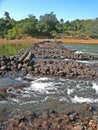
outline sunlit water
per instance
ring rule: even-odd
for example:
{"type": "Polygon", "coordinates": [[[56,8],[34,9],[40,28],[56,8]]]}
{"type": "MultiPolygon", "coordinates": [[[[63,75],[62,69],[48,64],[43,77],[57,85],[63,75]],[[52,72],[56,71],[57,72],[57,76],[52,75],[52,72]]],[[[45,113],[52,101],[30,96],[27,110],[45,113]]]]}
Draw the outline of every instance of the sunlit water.
{"type": "Polygon", "coordinates": [[[70,49],[77,50],[77,52],[82,53],[80,52],[85,53],[89,53],[94,55],[98,55],[98,44],[65,44],[64,46],[70,49]]]}
{"type": "MultiPolygon", "coordinates": [[[[0,87],[7,87],[9,93],[15,96],[13,97],[9,97],[5,100],[0,100],[0,107],[4,107],[3,108],[8,106],[16,108],[20,108],[20,107],[24,108],[26,107],[30,107],[35,104],[39,104],[40,107],[43,103],[49,102],[49,103],[53,102],[74,104],[79,103],[93,103],[98,104],[98,79],[94,80],[81,80],[65,79],[57,77],[50,78],[50,77],[39,77],[34,76],[27,74],[29,75],[23,76],[25,77],[18,75],[19,76],[15,76],[5,77],[0,79],[0,87]],[[27,84],[26,85],[26,87],[19,89],[10,88],[14,85],[20,84],[21,83],[27,84]]],[[[87,43],[84,47],[84,44],[65,44],[66,47],[73,49],[78,50],[78,53],[85,52],[89,52],[95,55],[97,55],[98,53],[98,45],[87,45],[87,43]]],[[[81,61],[77,60],[77,62],[81,62],[87,65],[89,65],[91,66],[97,63],[98,63],[98,61],[97,60],[87,61],[81,61]]],[[[66,60],[71,60],[69,59],[63,59],[66,60]]]]}

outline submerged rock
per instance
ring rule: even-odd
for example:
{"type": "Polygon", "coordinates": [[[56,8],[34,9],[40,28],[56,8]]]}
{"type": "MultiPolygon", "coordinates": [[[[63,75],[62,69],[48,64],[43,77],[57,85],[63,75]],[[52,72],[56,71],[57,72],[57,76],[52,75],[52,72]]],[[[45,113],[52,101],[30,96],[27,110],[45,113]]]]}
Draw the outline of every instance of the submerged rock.
{"type": "Polygon", "coordinates": [[[75,53],[75,51],[68,49],[64,47],[63,43],[59,42],[39,42],[41,43],[36,43],[34,44],[29,48],[25,50],[22,50],[14,56],[8,58],[4,56],[0,56],[0,75],[3,75],[3,71],[5,73],[12,71],[13,72],[18,72],[20,71],[25,75],[29,73],[32,74],[42,75],[53,76],[60,76],[66,78],[76,78],[80,79],[87,78],[91,78],[98,77],[98,74],[92,69],[81,63],[79,63],[75,60],[90,60],[94,59],[94,56],[86,54],[79,54],[75,53]],[[72,60],[66,61],[63,60],[67,58],[72,60]],[[34,59],[35,57],[35,61],[34,59]]]}
{"type": "Polygon", "coordinates": [[[7,91],[6,88],[0,88],[0,101],[4,99],[6,99],[7,95],[7,91]]]}
{"type": "Polygon", "coordinates": [[[81,113],[81,110],[78,110],[78,112],[74,111],[67,112],[66,109],[62,114],[62,112],[60,113],[54,110],[50,110],[39,113],[40,114],[30,111],[15,111],[11,111],[9,115],[7,113],[7,118],[8,116],[10,117],[7,122],[2,121],[2,122],[0,126],[1,130],[9,130],[13,129],[14,130],[19,129],[24,130],[22,129],[33,130],[38,130],[36,129],[43,130],[75,130],[97,130],[98,128],[98,116],[96,115],[91,114],[89,111],[88,115],[85,110],[84,108],[81,113]],[[17,115],[15,114],[16,112],[17,114],[17,115]],[[11,116],[12,115],[14,116],[11,116]],[[5,129],[2,129],[3,128],[5,129]]]}

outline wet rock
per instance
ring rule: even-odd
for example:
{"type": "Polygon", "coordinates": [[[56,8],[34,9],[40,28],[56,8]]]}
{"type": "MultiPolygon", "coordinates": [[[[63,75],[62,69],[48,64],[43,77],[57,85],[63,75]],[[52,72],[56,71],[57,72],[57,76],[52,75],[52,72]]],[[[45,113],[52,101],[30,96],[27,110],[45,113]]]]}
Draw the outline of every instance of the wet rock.
{"type": "Polygon", "coordinates": [[[82,130],[84,129],[80,126],[82,125],[77,125],[78,126],[74,126],[74,128],[71,129],[73,130],[82,130]]]}
{"type": "Polygon", "coordinates": [[[7,91],[6,88],[0,88],[0,100],[6,99],[7,95],[7,91]]]}
{"type": "Polygon", "coordinates": [[[25,87],[26,87],[26,85],[22,83],[19,84],[12,87],[21,89],[25,87]]]}
{"type": "Polygon", "coordinates": [[[26,58],[25,57],[24,62],[28,62],[31,61],[32,57],[32,55],[31,51],[30,51],[26,58]]]}
{"type": "Polygon", "coordinates": [[[26,75],[27,73],[27,68],[22,68],[21,71],[23,75],[26,75]]]}
{"type": "Polygon", "coordinates": [[[6,70],[7,66],[5,65],[1,67],[0,70],[2,71],[6,70]]]}
{"type": "Polygon", "coordinates": [[[90,60],[95,58],[92,55],[88,54],[79,54],[75,53],[75,51],[65,48],[63,44],[60,42],[49,42],[45,41],[47,42],[36,43],[34,44],[29,48],[25,50],[22,50],[14,56],[8,58],[4,56],[0,56],[0,69],[1,73],[0,74],[3,75],[3,71],[5,73],[12,71],[13,72],[18,72],[20,71],[24,74],[22,75],[26,75],[27,73],[40,75],[59,76],[66,78],[76,78],[80,79],[87,78],[91,78],[98,77],[98,74],[96,74],[95,70],[93,70],[85,65],[81,63],[79,63],[75,61],[76,59],[81,60],[90,60]],[[65,58],[73,59],[73,61],[64,61],[65,58]],[[34,59],[35,57],[35,61],[34,59]]]}
{"type": "Polygon", "coordinates": [[[88,78],[92,78],[97,76],[97,73],[93,70],[81,63],[79,63],[71,61],[63,61],[62,63],[62,60],[58,60],[60,61],[55,61],[49,62],[51,61],[47,62],[49,61],[44,62],[46,61],[36,61],[33,67],[34,67],[34,71],[36,71],[33,73],[44,75],[55,76],[59,76],[67,78],[82,78],[80,79],[88,78]]]}
{"type": "Polygon", "coordinates": [[[26,128],[26,124],[23,122],[22,122],[18,125],[19,129],[20,130],[25,130],[26,128]]]}
{"type": "Polygon", "coordinates": [[[21,57],[20,57],[18,61],[20,62],[24,62],[23,61],[26,57],[28,53],[27,51],[25,52],[24,53],[21,57]]]}
{"type": "Polygon", "coordinates": [[[18,66],[18,70],[21,70],[22,66],[23,67],[21,63],[19,63],[18,66]]]}
{"type": "Polygon", "coordinates": [[[76,111],[67,113],[66,112],[64,113],[58,113],[58,112],[54,110],[49,110],[51,111],[45,111],[41,113],[37,114],[33,112],[30,111],[26,112],[25,110],[25,113],[20,111],[20,112],[16,113],[18,114],[16,116],[13,112],[14,116],[11,116],[9,120],[5,124],[5,125],[7,129],[7,130],[16,129],[20,129],[18,130],[23,129],[21,130],[25,129],[29,129],[33,130],[32,129],[36,130],[38,129],[42,130],[46,129],[53,130],[97,130],[98,126],[97,124],[98,118],[95,117],[98,115],[89,115],[89,114],[87,115],[85,111],[82,111],[82,114],[81,111],[78,113],[74,112],[76,111]]]}

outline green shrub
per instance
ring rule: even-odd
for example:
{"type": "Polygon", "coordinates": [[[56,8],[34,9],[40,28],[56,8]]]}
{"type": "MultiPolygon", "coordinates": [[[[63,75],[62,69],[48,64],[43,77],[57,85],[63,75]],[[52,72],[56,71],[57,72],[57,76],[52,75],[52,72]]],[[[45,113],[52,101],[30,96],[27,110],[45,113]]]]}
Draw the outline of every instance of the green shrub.
{"type": "Polygon", "coordinates": [[[3,55],[10,56],[14,55],[20,50],[24,48],[28,48],[31,44],[26,43],[18,44],[11,44],[10,43],[6,44],[0,45],[0,54],[3,55]]]}

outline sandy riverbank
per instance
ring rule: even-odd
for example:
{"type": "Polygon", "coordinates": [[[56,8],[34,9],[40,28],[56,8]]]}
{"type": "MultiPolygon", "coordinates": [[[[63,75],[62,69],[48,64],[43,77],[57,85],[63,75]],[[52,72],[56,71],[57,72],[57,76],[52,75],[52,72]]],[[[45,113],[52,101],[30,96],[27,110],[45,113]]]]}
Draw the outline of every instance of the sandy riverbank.
{"type": "Polygon", "coordinates": [[[82,39],[40,39],[28,37],[27,38],[21,39],[10,40],[2,39],[0,37],[0,44],[4,44],[9,43],[15,44],[18,43],[16,44],[25,43],[31,43],[45,41],[49,40],[50,41],[61,41],[65,43],[81,43],[94,44],[98,44],[98,39],[90,39],[86,40],[82,39]]]}
{"type": "Polygon", "coordinates": [[[67,43],[80,43],[93,44],[98,44],[98,39],[90,39],[86,40],[82,39],[61,39],[62,42],[67,43]]]}

